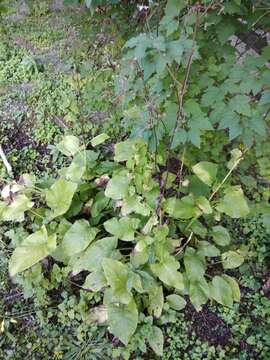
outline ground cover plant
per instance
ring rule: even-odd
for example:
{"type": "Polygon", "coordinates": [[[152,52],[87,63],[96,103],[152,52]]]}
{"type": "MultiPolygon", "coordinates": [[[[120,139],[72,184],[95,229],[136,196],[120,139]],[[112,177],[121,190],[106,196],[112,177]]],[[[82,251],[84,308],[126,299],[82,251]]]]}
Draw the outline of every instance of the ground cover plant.
{"type": "Polygon", "coordinates": [[[112,358],[240,359],[269,359],[269,329],[269,139],[269,5],[263,1],[208,1],[196,2],[168,0],[148,3],[117,1],[77,1],[10,4],[3,2],[0,60],[1,134],[2,153],[0,214],[1,224],[1,279],[3,298],[1,305],[2,356],[12,359],[29,358],[100,359],[112,358]],[[24,328],[28,336],[22,338],[24,328]]]}

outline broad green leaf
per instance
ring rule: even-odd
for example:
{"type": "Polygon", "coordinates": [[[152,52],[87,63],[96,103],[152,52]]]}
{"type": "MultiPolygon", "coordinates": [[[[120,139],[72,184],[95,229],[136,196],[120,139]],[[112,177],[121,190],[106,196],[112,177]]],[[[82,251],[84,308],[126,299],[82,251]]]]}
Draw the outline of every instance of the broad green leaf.
{"type": "Polygon", "coordinates": [[[78,138],[74,136],[70,135],[66,135],[68,136],[64,136],[62,141],[56,146],[58,150],[67,156],[74,156],[80,149],[80,142],[78,138]]]}
{"type": "Polygon", "coordinates": [[[103,272],[92,272],[87,276],[83,285],[83,288],[89,289],[95,292],[101,291],[107,284],[107,282],[103,272]]]}
{"type": "Polygon", "coordinates": [[[23,194],[19,194],[21,195],[14,196],[16,197],[7,205],[3,202],[1,207],[0,216],[3,221],[16,221],[20,222],[24,220],[24,215],[26,211],[31,209],[33,207],[34,203],[27,198],[28,197],[23,194]]]}
{"type": "Polygon", "coordinates": [[[188,278],[190,281],[194,281],[199,278],[202,278],[205,272],[206,268],[204,257],[200,256],[193,248],[189,247],[187,247],[187,248],[184,255],[184,263],[186,271],[188,278]]]}
{"type": "Polygon", "coordinates": [[[95,197],[93,205],[91,207],[91,216],[93,217],[97,217],[107,206],[110,200],[105,196],[104,192],[98,192],[95,197]]]}
{"type": "Polygon", "coordinates": [[[167,258],[165,262],[161,263],[153,264],[150,265],[151,269],[156,276],[165,284],[179,290],[183,290],[184,288],[183,276],[180,272],[176,271],[179,269],[180,265],[178,261],[174,259],[175,258],[171,256],[167,258]]]}
{"type": "Polygon", "coordinates": [[[79,182],[82,178],[85,172],[86,168],[86,164],[83,154],[78,154],[79,156],[74,157],[73,161],[71,163],[68,168],[63,168],[61,172],[60,170],[60,175],[73,182],[79,182]]]}
{"type": "Polygon", "coordinates": [[[108,283],[112,289],[115,300],[123,304],[129,304],[132,299],[132,295],[130,289],[128,288],[129,270],[127,266],[116,260],[108,258],[105,258],[102,263],[103,270],[108,283]]]}
{"type": "Polygon", "coordinates": [[[190,283],[189,288],[189,293],[190,299],[192,303],[197,311],[201,310],[201,306],[206,303],[209,297],[209,287],[207,282],[204,277],[200,277],[202,278],[198,278],[190,283]]]}
{"type": "Polygon", "coordinates": [[[133,241],[135,237],[134,238],[135,230],[138,228],[140,221],[139,219],[124,217],[119,220],[116,217],[109,220],[108,220],[103,224],[106,231],[115,236],[119,239],[126,241],[133,241]]]}
{"type": "MultiPolygon", "coordinates": [[[[169,101],[168,100],[165,104],[165,116],[163,120],[166,125],[166,130],[169,134],[174,128],[175,124],[177,120],[178,105],[176,103],[169,101]]],[[[175,49],[174,45],[173,47],[172,45],[172,49],[175,49]]],[[[173,41],[172,43],[174,43],[173,41]]],[[[169,52],[169,49],[168,50],[169,52]]]]}
{"type": "Polygon", "coordinates": [[[229,110],[230,111],[223,112],[221,115],[221,119],[219,125],[219,129],[224,129],[228,128],[229,130],[229,140],[231,141],[237,137],[242,134],[243,130],[242,123],[241,125],[240,119],[240,115],[234,112],[229,110]]]}
{"type": "Polygon", "coordinates": [[[212,212],[213,211],[209,201],[204,196],[200,196],[196,199],[196,203],[199,208],[203,213],[207,214],[211,214],[212,212]]]}
{"type": "Polygon", "coordinates": [[[217,169],[217,164],[205,161],[202,161],[193,166],[192,169],[196,176],[203,182],[209,186],[211,186],[216,179],[217,169]]]}
{"type": "Polygon", "coordinates": [[[203,226],[201,222],[197,220],[195,220],[191,226],[190,228],[194,233],[194,234],[198,235],[203,238],[205,238],[207,234],[207,228],[204,226],[203,226]]]}
{"type": "Polygon", "coordinates": [[[161,316],[164,303],[163,287],[161,286],[153,286],[149,292],[149,302],[148,311],[151,316],[152,314],[157,318],[159,318],[161,316]]]}
{"type": "Polygon", "coordinates": [[[164,338],[162,330],[158,327],[157,326],[153,326],[151,330],[150,334],[148,334],[147,339],[151,348],[158,356],[162,356],[163,354],[164,338]]]}
{"type": "MultiPolygon", "coordinates": [[[[97,164],[97,160],[99,156],[99,153],[95,151],[91,150],[85,150],[83,156],[84,161],[86,161],[86,169],[88,174],[92,179],[93,173],[92,175],[92,170],[97,164]]],[[[77,158],[82,157],[82,155],[80,154],[78,154],[74,157],[77,158]]]]}
{"type": "Polygon", "coordinates": [[[228,251],[222,254],[222,262],[224,269],[233,269],[239,267],[244,261],[244,257],[236,252],[234,251],[228,251]]]}
{"type": "Polygon", "coordinates": [[[123,204],[121,210],[123,216],[129,215],[130,213],[134,212],[143,216],[148,216],[150,213],[150,208],[147,204],[143,203],[142,202],[139,196],[135,195],[127,197],[124,199],[123,200],[123,204]]]}
{"type": "Polygon", "coordinates": [[[121,162],[131,160],[134,154],[133,149],[134,140],[125,140],[127,141],[120,142],[115,145],[115,153],[114,160],[117,162],[121,162]]]}
{"type": "Polygon", "coordinates": [[[211,287],[210,289],[211,293],[211,297],[219,303],[225,306],[232,307],[233,303],[233,295],[232,290],[230,285],[223,277],[219,276],[215,276],[212,281],[211,287]]]}
{"type": "Polygon", "coordinates": [[[143,293],[144,291],[142,284],[141,278],[140,275],[134,272],[130,272],[129,274],[128,283],[128,288],[131,289],[133,288],[134,289],[139,293],[143,293]]]}
{"type": "Polygon", "coordinates": [[[245,95],[236,95],[231,99],[229,103],[229,107],[234,111],[235,111],[240,114],[247,116],[251,116],[251,109],[249,104],[250,100],[250,97],[245,95]]]}
{"type": "Polygon", "coordinates": [[[163,207],[164,211],[171,216],[176,219],[189,219],[196,216],[198,211],[198,210],[194,204],[190,201],[186,201],[182,199],[179,199],[175,197],[173,197],[166,200],[165,201],[163,207]]]}
{"type": "Polygon", "coordinates": [[[77,189],[77,184],[63,179],[59,179],[52,185],[50,189],[45,190],[46,201],[48,206],[52,209],[52,218],[65,214],[68,210],[71,204],[74,195],[77,189]]]}
{"type": "Polygon", "coordinates": [[[94,147],[99,145],[104,142],[108,139],[109,139],[109,136],[107,134],[103,133],[95,137],[91,140],[91,145],[94,147]]]}
{"type": "Polygon", "coordinates": [[[108,317],[109,331],[115,336],[120,339],[123,344],[127,345],[130,339],[135,332],[137,327],[138,321],[138,312],[137,307],[134,301],[132,301],[127,305],[122,305],[112,304],[108,306],[108,317]]]}
{"type": "Polygon", "coordinates": [[[147,244],[144,240],[139,240],[134,248],[131,255],[130,260],[133,266],[137,268],[144,264],[148,262],[149,256],[149,250],[147,244]]]}
{"type": "Polygon", "coordinates": [[[236,280],[232,277],[225,274],[223,274],[222,277],[224,280],[228,282],[231,288],[232,292],[233,300],[237,302],[240,302],[241,295],[239,286],[236,280]]]}
{"type": "MultiPolygon", "coordinates": [[[[182,56],[184,51],[184,43],[182,39],[178,39],[180,40],[168,41],[167,44],[167,54],[170,58],[172,60],[176,61],[176,63],[180,64],[182,60],[182,56]]],[[[169,126],[171,127],[167,130],[172,130],[172,126],[169,126]]],[[[166,126],[167,125],[167,121],[165,121],[166,126]]],[[[176,118],[175,116],[175,120],[176,122],[176,118]]],[[[178,106],[177,109],[178,111],[178,106]]]]}
{"type": "Polygon", "coordinates": [[[166,16],[171,17],[177,17],[182,9],[186,6],[186,5],[185,1],[181,0],[168,0],[167,4],[166,5],[165,12],[166,16]]]}
{"type": "Polygon", "coordinates": [[[184,298],[178,295],[174,294],[170,295],[169,294],[166,298],[167,303],[168,303],[171,308],[178,311],[184,309],[186,305],[186,302],[184,298]]]}
{"type": "Polygon", "coordinates": [[[231,240],[230,235],[228,231],[225,227],[219,225],[212,227],[212,234],[213,240],[217,245],[222,246],[226,246],[230,244],[231,240]]]}
{"type": "Polygon", "coordinates": [[[197,247],[199,256],[200,255],[210,257],[216,257],[220,255],[220,251],[216,246],[212,244],[207,241],[199,241],[197,247]]]}
{"type": "Polygon", "coordinates": [[[153,227],[154,226],[158,224],[158,219],[156,215],[152,215],[144,226],[142,230],[142,233],[145,234],[145,235],[150,233],[153,227]]]}
{"type": "Polygon", "coordinates": [[[71,260],[72,271],[74,275],[75,275],[84,270],[91,271],[91,272],[98,271],[102,271],[102,262],[104,258],[110,257],[117,246],[117,239],[114,237],[107,237],[102,239],[95,242],[88,247],[83,254],[78,257],[71,260]]]}
{"type": "Polygon", "coordinates": [[[90,243],[94,240],[97,233],[97,228],[91,228],[88,221],[82,219],[76,221],[69,229],[66,233],[63,239],[62,246],[64,251],[67,256],[71,256],[80,252],[86,249],[90,243]]]}
{"type": "Polygon", "coordinates": [[[225,194],[223,198],[219,202],[217,206],[217,210],[224,213],[232,218],[236,218],[245,217],[249,212],[249,208],[247,202],[245,198],[242,190],[240,186],[231,186],[225,190],[225,194]]]}
{"type": "Polygon", "coordinates": [[[128,195],[129,183],[130,182],[128,177],[126,176],[118,175],[114,175],[110,180],[107,185],[105,192],[105,196],[109,198],[111,198],[115,200],[119,200],[126,197],[128,195]]]}
{"type": "Polygon", "coordinates": [[[11,257],[9,264],[9,270],[10,276],[14,276],[18,273],[23,271],[29,268],[47,256],[51,253],[56,249],[56,236],[55,234],[48,236],[47,231],[45,226],[43,225],[41,229],[24,239],[20,245],[16,247],[11,257]]]}

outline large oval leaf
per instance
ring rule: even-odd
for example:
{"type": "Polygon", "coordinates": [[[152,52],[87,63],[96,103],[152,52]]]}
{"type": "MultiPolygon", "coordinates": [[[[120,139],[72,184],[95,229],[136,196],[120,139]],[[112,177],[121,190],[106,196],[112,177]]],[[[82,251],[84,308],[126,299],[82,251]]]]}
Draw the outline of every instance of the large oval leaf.
{"type": "Polygon", "coordinates": [[[138,322],[138,312],[137,307],[134,301],[131,301],[128,305],[124,305],[120,304],[121,305],[112,304],[108,306],[108,315],[109,331],[115,336],[120,339],[123,344],[127,345],[131,337],[136,330],[138,322]]]}
{"type": "Polygon", "coordinates": [[[164,262],[151,265],[151,269],[156,276],[165,284],[169,286],[173,287],[179,290],[183,290],[184,288],[183,276],[180,272],[176,271],[178,270],[180,266],[179,262],[172,257],[168,257],[164,262]]]}
{"type": "Polygon", "coordinates": [[[230,235],[228,231],[225,227],[219,225],[212,227],[212,236],[215,243],[220,246],[225,246],[229,245],[231,240],[230,235]]]}
{"type": "Polygon", "coordinates": [[[74,195],[77,189],[77,184],[63,179],[58,179],[51,187],[51,188],[45,191],[47,205],[52,209],[52,213],[51,217],[54,218],[61,215],[65,214],[68,210],[71,204],[74,195]]]}
{"type": "Polygon", "coordinates": [[[222,262],[224,269],[233,269],[239,267],[244,261],[244,257],[236,252],[234,251],[228,251],[222,254],[222,262]]]}
{"type": "Polygon", "coordinates": [[[186,307],[186,302],[184,298],[176,294],[171,294],[166,297],[167,302],[172,309],[177,310],[181,310],[186,307]]]}
{"type": "Polygon", "coordinates": [[[64,136],[62,140],[58,145],[57,143],[57,149],[65,155],[68,156],[74,156],[80,149],[80,142],[78,138],[72,135],[66,135],[68,136],[64,136]]]}
{"type": "Polygon", "coordinates": [[[158,356],[162,356],[163,354],[164,338],[162,330],[158,327],[153,325],[152,330],[148,335],[148,340],[149,344],[152,349],[158,356]]]}
{"type": "Polygon", "coordinates": [[[33,207],[34,203],[27,198],[24,194],[20,194],[13,199],[9,205],[7,205],[3,202],[2,204],[1,202],[1,208],[0,215],[2,220],[5,221],[23,221],[25,212],[33,207]]]}
{"type": "Polygon", "coordinates": [[[83,253],[83,254],[76,258],[72,259],[70,264],[72,267],[72,271],[74,275],[75,275],[84,270],[91,271],[98,271],[102,270],[102,262],[104,258],[111,256],[117,245],[117,239],[114,237],[106,237],[95,242],[88,247],[83,253]]]}
{"type": "Polygon", "coordinates": [[[247,202],[245,198],[242,190],[240,186],[231,186],[225,190],[225,194],[223,198],[219,202],[217,206],[217,210],[224,213],[232,218],[238,218],[245,217],[249,212],[249,208],[247,202]]]}
{"type": "Polygon", "coordinates": [[[177,197],[173,197],[168,199],[164,202],[163,208],[165,212],[171,216],[176,219],[189,219],[196,216],[199,210],[198,209],[190,197],[185,197],[181,199],[175,198],[177,197]]]}
{"type": "Polygon", "coordinates": [[[25,270],[29,268],[47,256],[51,253],[56,249],[56,236],[55,234],[48,236],[47,231],[45,225],[41,229],[27,237],[14,251],[11,257],[9,264],[9,270],[10,276],[13,276],[20,272],[25,270]]]}
{"type": "Polygon", "coordinates": [[[63,239],[62,245],[65,255],[71,256],[80,252],[87,248],[88,245],[94,240],[97,233],[97,228],[91,228],[88,221],[82,219],[75,222],[69,229],[66,233],[63,239]]]}
{"type": "Polygon", "coordinates": [[[129,181],[128,176],[116,175],[108,182],[105,192],[105,196],[106,196],[115,200],[119,200],[127,196],[128,195],[129,181]]]}
{"type": "Polygon", "coordinates": [[[132,298],[131,290],[128,286],[129,274],[129,270],[127,266],[116,260],[107,258],[103,260],[102,264],[105,276],[105,277],[113,292],[113,295],[116,301],[124,304],[128,304],[132,298]]]}
{"type": "Polygon", "coordinates": [[[119,239],[126,241],[133,241],[134,239],[134,235],[135,231],[138,227],[140,222],[140,220],[135,218],[124,217],[119,220],[115,217],[107,221],[103,224],[107,232],[115,236],[119,239]]]}
{"type": "Polygon", "coordinates": [[[212,298],[213,298],[219,303],[225,306],[231,307],[233,303],[233,293],[230,285],[223,277],[219,276],[215,276],[212,281],[211,288],[210,286],[211,294],[212,298]]]}
{"type": "Polygon", "coordinates": [[[211,186],[215,180],[216,179],[217,169],[217,164],[205,161],[203,161],[198,163],[192,167],[193,172],[195,173],[200,180],[209,186],[211,186]]]}

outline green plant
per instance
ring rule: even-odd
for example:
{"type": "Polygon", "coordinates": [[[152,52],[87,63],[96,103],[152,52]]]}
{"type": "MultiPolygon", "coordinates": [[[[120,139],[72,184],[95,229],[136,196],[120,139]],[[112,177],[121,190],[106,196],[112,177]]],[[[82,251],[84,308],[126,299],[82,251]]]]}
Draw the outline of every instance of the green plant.
{"type": "Polygon", "coordinates": [[[146,18],[145,31],[132,38],[125,44],[126,58],[118,84],[118,90],[124,97],[125,122],[133,137],[142,137],[148,141],[153,150],[162,142],[168,142],[171,149],[176,150],[190,142],[199,148],[204,131],[226,131],[229,142],[236,138],[249,147],[258,139],[258,145],[266,137],[267,121],[269,117],[268,87],[266,78],[269,74],[266,63],[269,56],[267,46],[263,49],[260,57],[256,59],[246,54],[238,55],[232,45],[231,36],[248,30],[235,18],[241,13],[249,25],[261,12],[260,7],[250,10],[249,2],[239,2],[239,8],[235,1],[229,1],[224,6],[218,1],[214,5],[207,1],[197,4],[189,5],[184,1],[168,0],[160,22],[157,26],[155,13],[161,9],[152,9],[153,15],[146,18]]]}
{"type": "MultiPolygon", "coordinates": [[[[26,213],[32,221],[32,233],[17,245],[10,260],[9,270],[12,277],[44,259],[49,255],[66,267],[65,273],[71,271],[74,276],[84,271],[90,272],[86,278],[83,287],[103,295],[103,305],[99,305],[93,312],[92,318],[100,323],[108,322],[110,331],[127,345],[141,320],[141,313],[146,313],[150,316],[160,317],[165,302],[175,309],[182,309],[186,302],[182,296],[187,294],[197,310],[210,298],[228,307],[241,298],[237,281],[229,275],[218,272],[213,277],[205,272],[214,265],[213,258],[218,259],[225,269],[237,268],[244,260],[243,254],[233,246],[229,247],[231,241],[229,232],[223,226],[214,224],[223,214],[235,218],[247,216],[249,209],[240,186],[227,185],[226,181],[244,156],[239,150],[232,151],[232,158],[228,164],[228,174],[219,180],[217,164],[206,162],[195,164],[191,169],[194,174],[189,183],[179,188],[179,195],[166,195],[170,188],[175,192],[173,184],[174,177],[169,176],[165,193],[161,199],[159,185],[154,178],[156,171],[155,157],[149,154],[146,144],[141,140],[129,140],[116,144],[114,161],[102,161],[100,151],[86,150],[75,136],[66,136],[57,146],[59,151],[73,159],[70,165],[60,170],[61,178],[43,183],[28,175],[23,175],[18,183],[13,182],[2,189],[1,221],[25,221],[26,213]],[[198,182],[203,184],[204,193],[199,193],[198,182]]],[[[163,336],[159,327],[154,326],[146,339],[157,354],[162,354],[163,336]]],[[[101,135],[91,141],[92,146],[97,146],[108,137],[101,135]]]]}

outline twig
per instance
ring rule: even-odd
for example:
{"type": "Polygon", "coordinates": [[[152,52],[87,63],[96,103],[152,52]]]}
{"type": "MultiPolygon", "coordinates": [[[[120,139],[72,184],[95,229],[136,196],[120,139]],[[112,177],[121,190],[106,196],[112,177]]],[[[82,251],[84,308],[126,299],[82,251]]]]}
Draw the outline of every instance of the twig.
{"type": "Polygon", "coordinates": [[[13,173],[12,168],[6,157],[2,147],[0,143],[0,156],[6,168],[9,175],[12,176],[13,176],[13,173]]]}
{"type": "Polygon", "coordinates": [[[197,17],[194,31],[193,36],[193,43],[191,51],[189,56],[187,65],[185,70],[184,79],[181,88],[177,94],[178,98],[178,111],[176,120],[175,124],[169,144],[167,148],[167,156],[166,175],[164,180],[161,186],[160,194],[158,198],[157,204],[157,208],[156,213],[161,218],[161,203],[165,193],[165,190],[168,179],[169,167],[169,163],[168,161],[172,146],[177,129],[181,123],[181,121],[183,118],[183,103],[189,76],[194,53],[195,49],[195,41],[199,24],[199,16],[197,10],[197,17]]]}

